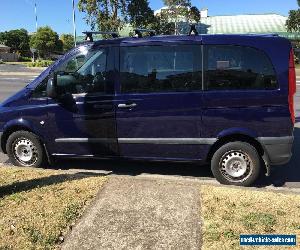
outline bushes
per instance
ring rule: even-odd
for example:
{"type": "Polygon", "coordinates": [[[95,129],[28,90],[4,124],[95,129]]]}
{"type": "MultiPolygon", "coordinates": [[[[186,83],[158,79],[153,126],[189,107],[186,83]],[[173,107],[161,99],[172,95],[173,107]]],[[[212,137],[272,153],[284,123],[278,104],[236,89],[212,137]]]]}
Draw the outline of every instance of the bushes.
{"type": "Polygon", "coordinates": [[[4,64],[3,60],[1,58],[0,60],[0,64],[4,64]]]}
{"type": "Polygon", "coordinates": [[[21,62],[31,62],[32,60],[32,58],[30,57],[26,57],[20,56],[18,61],[21,62]]]}
{"type": "Polygon", "coordinates": [[[46,67],[50,66],[53,62],[54,61],[48,60],[38,60],[35,62],[31,62],[26,65],[29,67],[46,67]]]}

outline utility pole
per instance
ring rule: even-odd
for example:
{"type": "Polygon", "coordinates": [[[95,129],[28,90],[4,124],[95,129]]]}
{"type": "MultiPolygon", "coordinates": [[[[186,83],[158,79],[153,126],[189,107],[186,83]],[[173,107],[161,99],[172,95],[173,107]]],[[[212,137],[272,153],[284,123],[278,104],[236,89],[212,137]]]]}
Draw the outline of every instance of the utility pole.
{"type": "Polygon", "coordinates": [[[38,26],[37,19],[38,21],[37,16],[37,5],[35,1],[35,17],[36,27],[36,31],[37,33],[38,26]]]}
{"type": "Polygon", "coordinates": [[[74,42],[75,48],[76,46],[76,27],[75,12],[75,2],[76,1],[72,0],[73,15],[73,28],[74,42]]]}

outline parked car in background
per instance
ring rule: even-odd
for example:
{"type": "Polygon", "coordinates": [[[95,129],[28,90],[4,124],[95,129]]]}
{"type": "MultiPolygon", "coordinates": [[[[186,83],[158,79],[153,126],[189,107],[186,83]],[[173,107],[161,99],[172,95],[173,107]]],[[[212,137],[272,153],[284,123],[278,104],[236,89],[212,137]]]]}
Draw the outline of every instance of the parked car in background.
{"type": "Polygon", "coordinates": [[[43,162],[58,158],[122,158],[140,160],[191,161],[210,164],[213,174],[220,183],[247,186],[252,185],[261,172],[269,172],[270,165],[280,165],[288,162],[291,157],[295,117],[293,99],[296,89],[294,57],[290,42],[286,39],[271,35],[187,35],[185,36],[156,36],[117,38],[87,43],[74,48],[52,65],[30,84],[1,104],[0,113],[1,148],[15,165],[33,167],[43,166],[43,162]]]}

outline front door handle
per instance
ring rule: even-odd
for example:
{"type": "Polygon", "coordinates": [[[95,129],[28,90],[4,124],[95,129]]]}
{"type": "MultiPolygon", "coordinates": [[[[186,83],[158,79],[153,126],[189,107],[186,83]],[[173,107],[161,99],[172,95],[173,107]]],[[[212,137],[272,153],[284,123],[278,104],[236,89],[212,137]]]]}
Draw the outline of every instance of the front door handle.
{"type": "Polygon", "coordinates": [[[137,104],[135,103],[131,103],[125,104],[127,103],[120,103],[122,104],[118,104],[118,108],[133,108],[137,106],[137,104]]]}

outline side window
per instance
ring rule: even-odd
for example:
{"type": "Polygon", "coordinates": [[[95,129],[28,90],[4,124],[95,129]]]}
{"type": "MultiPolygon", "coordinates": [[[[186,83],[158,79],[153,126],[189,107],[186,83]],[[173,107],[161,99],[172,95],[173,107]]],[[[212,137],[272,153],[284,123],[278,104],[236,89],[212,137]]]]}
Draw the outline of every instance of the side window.
{"type": "Polygon", "coordinates": [[[218,45],[205,46],[204,52],[205,70],[204,74],[206,89],[212,90],[227,89],[274,89],[278,86],[275,72],[272,64],[270,60],[264,52],[250,47],[218,45]]]}
{"type": "Polygon", "coordinates": [[[201,54],[201,46],[191,45],[182,45],[178,46],[150,46],[128,47],[121,47],[120,62],[121,91],[134,93],[143,92],[163,92],[200,90],[202,89],[201,54]]]}
{"type": "Polygon", "coordinates": [[[34,90],[31,96],[33,98],[42,98],[47,96],[46,91],[47,84],[48,78],[48,77],[44,79],[34,90]]]}
{"type": "Polygon", "coordinates": [[[61,92],[66,93],[76,94],[85,93],[106,92],[107,84],[107,74],[106,70],[107,54],[107,49],[98,49],[96,50],[90,50],[82,51],[78,54],[75,55],[64,63],[58,68],[54,71],[57,75],[57,85],[61,92]]]}

